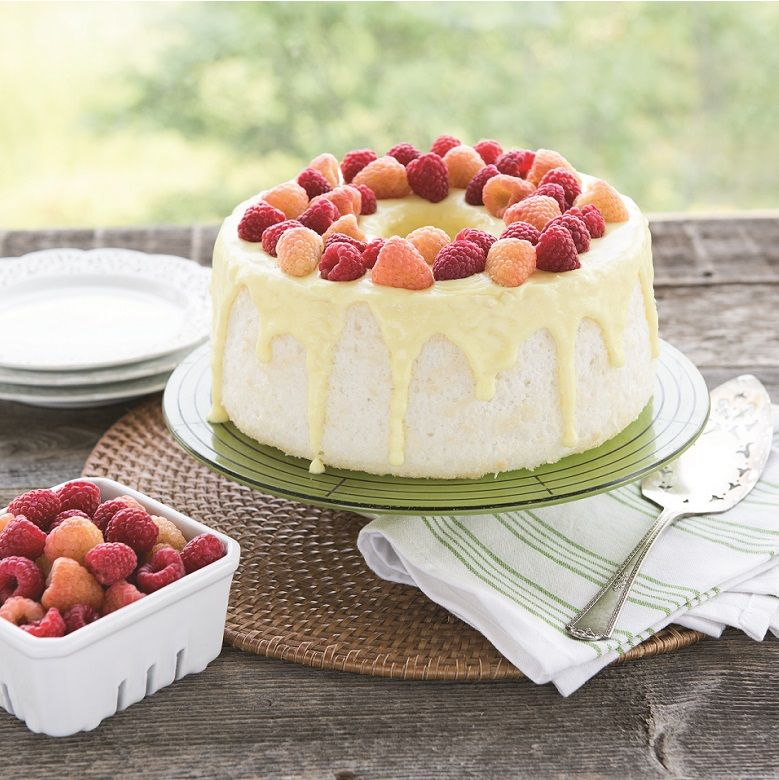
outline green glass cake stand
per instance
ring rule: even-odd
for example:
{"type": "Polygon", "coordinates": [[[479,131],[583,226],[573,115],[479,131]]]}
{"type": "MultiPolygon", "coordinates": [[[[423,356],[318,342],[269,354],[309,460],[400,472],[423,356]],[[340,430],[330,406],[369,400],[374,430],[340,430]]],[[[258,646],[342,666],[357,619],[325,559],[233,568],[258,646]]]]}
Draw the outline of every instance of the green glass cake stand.
{"type": "Polygon", "coordinates": [[[521,469],[475,479],[426,479],[404,478],[331,468],[322,474],[310,474],[307,460],[287,456],[276,448],[258,443],[229,423],[215,424],[207,422],[211,392],[210,353],[208,344],[195,349],[174,371],[164,392],[163,411],[169,430],[182,447],[205,465],[233,480],[266,493],[298,500],[304,503],[371,514],[467,514],[508,511],[561,503],[603,492],[634,481],[680,455],[701,433],[709,414],[709,394],[704,380],[694,365],[678,350],[662,341],[653,397],[635,422],[601,446],[531,470],[521,469]]]}

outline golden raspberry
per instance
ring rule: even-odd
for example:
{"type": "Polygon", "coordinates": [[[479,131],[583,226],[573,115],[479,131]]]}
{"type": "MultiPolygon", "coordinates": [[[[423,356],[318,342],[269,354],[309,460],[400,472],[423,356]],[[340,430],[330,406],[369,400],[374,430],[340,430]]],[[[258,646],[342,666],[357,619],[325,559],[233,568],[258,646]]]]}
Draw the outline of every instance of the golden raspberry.
{"type": "Polygon", "coordinates": [[[341,174],[338,161],[331,153],[323,153],[314,158],[307,167],[312,168],[320,172],[332,187],[338,186],[341,180],[340,178],[341,174]]]}
{"type": "Polygon", "coordinates": [[[574,168],[562,155],[555,151],[544,149],[538,149],[531,167],[527,174],[527,178],[533,185],[537,186],[545,174],[552,169],[560,167],[575,172],[574,168]]]}
{"type": "Polygon", "coordinates": [[[293,180],[291,180],[278,185],[265,193],[264,198],[265,202],[283,212],[287,219],[297,219],[308,207],[309,203],[309,199],[305,189],[293,180]]]}
{"type": "Polygon", "coordinates": [[[447,168],[450,187],[465,189],[476,174],[486,165],[478,152],[470,146],[464,145],[459,145],[449,150],[444,156],[443,160],[447,168]]]}
{"type": "Polygon", "coordinates": [[[423,257],[410,241],[394,236],[386,241],[381,249],[371,274],[372,282],[379,285],[414,290],[424,289],[433,285],[434,281],[432,270],[423,257]]]}
{"type": "Polygon", "coordinates": [[[277,259],[281,270],[290,275],[300,277],[308,275],[317,267],[323,250],[323,242],[321,237],[314,231],[304,227],[294,227],[285,231],[280,237],[276,247],[277,259]]]}
{"type": "Polygon", "coordinates": [[[84,557],[88,551],[104,541],[103,535],[99,528],[89,519],[77,516],[65,519],[62,523],[49,533],[45,543],[44,556],[52,562],[59,558],[68,558],[82,564],[84,557]]]}
{"type": "Polygon", "coordinates": [[[413,231],[406,236],[406,239],[412,243],[428,264],[432,266],[439,251],[451,241],[447,233],[441,229],[431,226],[424,226],[413,231]]]}
{"type": "Polygon", "coordinates": [[[530,224],[541,232],[548,222],[561,215],[559,204],[554,198],[543,195],[532,195],[508,207],[504,215],[504,222],[508,225],[517,221],[522,221],[530,224]]]}
{"type": "Polygon", "coordinates": [[[186,545],[186,540],[179,528],[171,521],[163,517],[151,515],[151,519],[158,528],[158,534],[156,542],[157,546],[163,544],[180,551],[186,545]]]}
{"type": "Polygon", "coordinates": [[[329,228],[324,233],[322,238],[325,242],[332,235],[337,233],[349,236],[359,241],[365,241],[366,237],[364,233],[359,227],[357,220],[354,214],[346,214],[331,224],[329,228]]]}
{"type": "Polygon", "coordinates": [[[124,495],[119,497],[126,505],[127,507],[132,508],[138,509],[146,511],[145,507],[144,507],[135,499],[128,495],[124,495]]]}
{"type": "Polygon", "coordinates": [[[4,530],[7,525],[15,518],[14,514],[10,513],[6,513],[0,516],[0,534],[4,530]]]}
{"type": "Polygon", "coordinates": [[[525,282],[536,269],[536,256],[535,249],[531,243],[525,240],[514,238],[507,238],[496,241],[491,247],[487,256],[485,271],[496,284],[506,287],[516,287],[525,282]]]}
{"type": "Polygon", "coordinates": [[[623,222],[630,218],[626,207],[618,192],[605,181],[598,179],[588,185],[587,189],[578,196],[575,202],[575,206],[580,209],[588,205],[594,205],[599,209],[606,223],[623,222]]]}
{"type": "Polygon", "coordinates": [[[532,194],[536,188],[528,182],[521,178],[503,174],[499,174],[486,181],[482,193],[482,197],[485,207],[490,214],[498,218],[503,217],[507,208],[513,204],[532,194]]]}
{"type": "Polygon", "coordinates": [[[393,157],[384,156],[370,163],[357,173],[353,180],[353,185],[366,185],[375,193],[377,199],[401,198],[409,195],[411,191],[408,181],[405,167],[393,157]]]}
{"type": "Polygon", "coordinates": [[[350,185],[342,185],[321,196],[321,197],[331,201],[338,209],[341,216],[352,214],[358,217],[361,213],[362,201],[362,195],[357,188],[350,185]]]}
{"type": "Polygon", "coordinates": [[[62,612],[77,604],[87,604],[97,610],[102,606],[104,592],[102,587],[89,571],[76,561],[69,558],[62,557],[55,560],[47,580],[47,587],[42,596],[41,603],[47,609],[54,607],[62,612]]]}
{"type": "Polygon", "coordinates": [[[15,596],[7,599],[0,608],[0,619],[4,619],[18,626],[40,620],[45,614],[43,607],[37,602],[31,599],[19,596],[15,596]]]}

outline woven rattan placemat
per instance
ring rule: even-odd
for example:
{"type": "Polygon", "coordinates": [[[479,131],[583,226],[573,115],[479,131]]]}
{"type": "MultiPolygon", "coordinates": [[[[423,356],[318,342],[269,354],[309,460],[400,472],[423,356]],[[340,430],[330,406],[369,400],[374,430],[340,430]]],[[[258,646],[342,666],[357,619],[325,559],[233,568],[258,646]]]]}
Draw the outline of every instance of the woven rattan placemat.
{"type": "MultiPolygon", "coordinates": [[[[480,634],[426,598],[418,589],[384,582],[367,569],[356,547],[357,534],[366,520],[358,515],[312,507],[262,494],[217,475],[190,457],[173,442],[163,421],[158,397],[132,410],[107,431],[88,458],[83,474],[109,477],[140,490],[239,540],[243,556],[233,583],[225,633],[227,642],[240,649],[311,666],[408,679],[469,680],[517,678],[522,676],[480,634]]],[[[667,628],[627,653],[621,660],[645,658],[687,647],[703,638],[702,634],[682,628],[667,628]]]]}

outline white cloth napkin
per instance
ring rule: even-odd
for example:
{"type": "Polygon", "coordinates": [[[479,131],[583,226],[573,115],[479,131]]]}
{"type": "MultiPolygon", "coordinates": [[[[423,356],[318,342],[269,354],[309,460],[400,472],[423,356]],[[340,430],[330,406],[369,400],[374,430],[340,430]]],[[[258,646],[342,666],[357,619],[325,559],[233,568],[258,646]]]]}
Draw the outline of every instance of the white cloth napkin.
{"type": "Polygon", "coordinates": [[[779,411],[776,405],[774,446],[761,481],[744,500],[724,514],[683,518],[666,531],[647,557],[611,640],[585,643],[568,637],[563,626],[589,601],[643,535],[660,510],[641,497],[638,484],[589,498],[538,510],[474,516],[379,516],[361,530],[357,544],[369,567],[382,579],[418,587],[430,598],[482,633],[505,657],[536,683],[552,682],[564,696],[570,694],[617,657],[672,622],[718,637],[726,626],[733,626],[760,641],[769,630],[779,637],[779,411]]]}

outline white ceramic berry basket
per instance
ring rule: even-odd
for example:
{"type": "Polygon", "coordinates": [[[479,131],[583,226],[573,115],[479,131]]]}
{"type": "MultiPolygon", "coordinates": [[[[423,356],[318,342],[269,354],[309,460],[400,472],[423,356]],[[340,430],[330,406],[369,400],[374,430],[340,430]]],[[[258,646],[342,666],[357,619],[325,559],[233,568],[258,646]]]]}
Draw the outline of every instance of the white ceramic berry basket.
{"type": "Polygon", "coordinates": [[[169,519],[177,525],[187,539],[208,532],[220,538],[227,548],[225,557],[181,579],[62,638],[37,638],[0,619],[0,707],[24,722],[31,731],[59,737],[94,729],[105,719],[187,675],[201,672],[221,651],[231,580],[239,562],[240,548],[237,542],[134,490],[109,479],[88,478],[100,487],[102,500],[130,494],[151,513],[169,519]]]}

